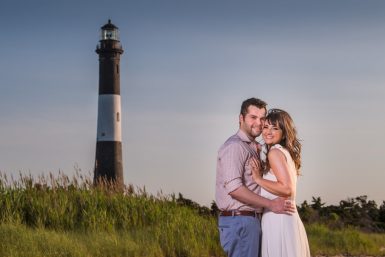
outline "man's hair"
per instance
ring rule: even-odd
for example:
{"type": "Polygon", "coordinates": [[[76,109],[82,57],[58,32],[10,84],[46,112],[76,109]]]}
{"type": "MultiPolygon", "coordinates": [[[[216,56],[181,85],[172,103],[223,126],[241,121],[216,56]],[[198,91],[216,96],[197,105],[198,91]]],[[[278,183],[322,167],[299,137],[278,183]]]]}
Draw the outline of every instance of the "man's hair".
{"type": "Polygon", "coordinates": [[[256,98],[250,98],[244,101],[243,102],[241,106],[240,114],[243,115],[244,118],[248,112],[248,107],[250,106],[254,106],[260,109],[264,108],[266,110],[267,103],[260,99],[256,98]]]}

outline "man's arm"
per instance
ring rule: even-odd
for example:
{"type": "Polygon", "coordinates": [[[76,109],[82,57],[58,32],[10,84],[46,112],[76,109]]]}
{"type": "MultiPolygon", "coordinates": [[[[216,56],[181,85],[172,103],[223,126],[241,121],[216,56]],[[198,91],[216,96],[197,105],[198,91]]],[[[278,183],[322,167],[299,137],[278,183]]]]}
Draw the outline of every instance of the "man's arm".
{"type": "Polygon", "coordinates": [[[276,213],[290,214],[295,212],[295,208],[294,204],[290,201],[283,198],[279,197],[273,200],[270,200],[256,194],[244,186],[240,186],[235,190],[229,193],[231,197],[241,202],[254,207],[263,207],[268,209],[276,213]]]}

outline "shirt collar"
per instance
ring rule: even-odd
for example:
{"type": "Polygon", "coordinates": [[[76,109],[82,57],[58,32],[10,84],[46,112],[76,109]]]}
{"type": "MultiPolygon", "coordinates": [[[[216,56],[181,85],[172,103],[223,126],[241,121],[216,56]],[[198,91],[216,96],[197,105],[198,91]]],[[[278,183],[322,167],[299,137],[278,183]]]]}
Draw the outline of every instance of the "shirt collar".
{"type": "Polygon", "coordinates": [[[252,140],[247,136],[245,132],[240,129],[239,129],[237,133],[237,135],[241,140],[245,142],[250,143],[255,140],[252,140]]]}

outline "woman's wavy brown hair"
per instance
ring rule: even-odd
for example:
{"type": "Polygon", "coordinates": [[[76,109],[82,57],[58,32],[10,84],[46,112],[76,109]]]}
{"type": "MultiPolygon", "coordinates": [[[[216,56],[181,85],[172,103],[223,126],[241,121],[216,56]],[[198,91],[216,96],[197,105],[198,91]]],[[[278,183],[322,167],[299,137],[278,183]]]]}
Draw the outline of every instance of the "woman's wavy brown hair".
{"type": "MultiPolygon", "coordinates": [[[[301,144],[297,136],[297,132],[293,121],[290,115],[286,111],[279,109],[270,109],[266,117],[266,121],[279,127],[282,131],[282,140],[278,143],[288,150],[295,164],[297,171],[297,175],[301,174],[299,172],[301,165],[301,144]]],[[[267,167],[271,167],[268,163],[268,159],[266,159],[267,163],[267,167]]]]}

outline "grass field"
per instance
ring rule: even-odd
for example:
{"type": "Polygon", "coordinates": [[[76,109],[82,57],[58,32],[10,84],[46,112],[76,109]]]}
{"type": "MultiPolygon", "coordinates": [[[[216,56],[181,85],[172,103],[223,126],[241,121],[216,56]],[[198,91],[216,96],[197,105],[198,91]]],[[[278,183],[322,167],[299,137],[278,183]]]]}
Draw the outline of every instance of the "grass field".
{"type": "MultiPolygon", "coordinates": [[[[160,195],[156,197],[148,194],[142,189],[134,190],[131,186],[122,191],[108,190],[102,187],[94,188],[90,180],[79,175],[71,179],[65,176],[44,178],[40,177],[37,182],[31,176],[9,181],[3,174],[0,178],[0,256],[14,257],[19,256],[141,256],[173,257],[206,256],[225,256],[219,244],[216,217],[208,214],[202,214],[199,209],[183,205],[173,195],[167,196],[160,195]]],[[[343,254],[350,256],[360,256],[364,255],[385,256],[385,234],[367,234],[351,228],[339,230],[331,230],[323,225],[311,224],[306,226],[310,244],[312,255],[332,255],[343,254]]]]}

